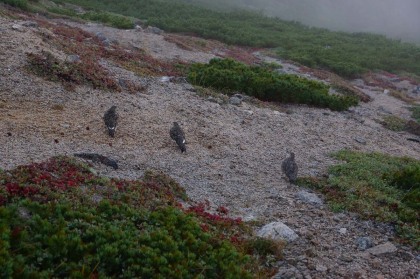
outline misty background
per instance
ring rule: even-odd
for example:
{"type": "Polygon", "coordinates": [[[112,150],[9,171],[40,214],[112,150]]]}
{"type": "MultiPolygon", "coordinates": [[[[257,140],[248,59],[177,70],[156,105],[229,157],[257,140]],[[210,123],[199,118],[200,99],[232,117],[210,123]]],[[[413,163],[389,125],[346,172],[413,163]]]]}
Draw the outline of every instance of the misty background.
{"type": "Polygon", "coordinates": [[[413,42],[420,43],[420,0],[186,0],[186,2],[198,2],[214,8],[223,9],[230,9],[237,7],[250,9],[261,12],[269,16],[275,16],[285,20],[291,20],[298,21],[307,25],[325,28],[336,31],[380,33],[392,38],[413,42]]]}

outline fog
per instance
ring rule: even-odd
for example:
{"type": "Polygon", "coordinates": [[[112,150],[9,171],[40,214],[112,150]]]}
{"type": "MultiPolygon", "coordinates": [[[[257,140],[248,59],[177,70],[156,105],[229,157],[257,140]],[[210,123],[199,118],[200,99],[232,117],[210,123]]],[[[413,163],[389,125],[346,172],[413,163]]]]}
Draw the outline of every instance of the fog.
{"type": "MultiPolygon", "coordinates": [[[[226,0],[225,5],[233,4],[262,12],[267,15],[274,16],[287,20],[295,20],[303,23],[307,25],[326,28],[333,30],[356,32],[368,32],[384,34],[390,37],[407,41],[420,43],[420,0],[226,0]]],[[[214,3],[218,0],[195,0],[202,2],[210,1],[214,3]]]]}

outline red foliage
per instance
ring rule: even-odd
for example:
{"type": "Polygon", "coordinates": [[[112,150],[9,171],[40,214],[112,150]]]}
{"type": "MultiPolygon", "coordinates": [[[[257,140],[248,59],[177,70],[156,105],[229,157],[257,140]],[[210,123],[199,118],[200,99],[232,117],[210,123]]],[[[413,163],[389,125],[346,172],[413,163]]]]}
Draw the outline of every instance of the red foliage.
{"type": "MultiPolygon", "coordinates": [[[[31,197],[39,193],[42,187],[46,187],[53,190],[65,190],[69,188],[78,186],[84,183],[88,180],[92,179],[93,175],[85,170],[74,165],[67,161],[57,159],[56,157],[45,162],[32,164],[25,166],[20,166],[10,173],[13,175],[4,177],[4,187],[9,197],[31,197]]],[[[7,196],[5,197],[0,196],[0,204],[5,204],[7,200],[7,196]]]]}
{"type": "Polygon", "coordinates": [[[20,186],[19,184],[15,183],[6,183],[6,189],[8,193],[12,196],[29,197],[39,192],[39,190],[31,186],[20,186]]]}
{"type": "MultiPolygon", "coordinates": [[[[239,224],[243,223],[241,218],[235,218],[235,219],[223,216],[219,213],[215,214],[208,212],[207,211],[207,210],[209,206],[208,201],[206,202],[201,202],[196,205],[192,206],[190,206],[187,210],[186,208],[186,212],[195,214],[206,219],[208,221],[216,223],[230,225],[239,224]]],[[[226,208],[226,212],[227,214],[227,210],[226,208]]],[[[221,213],[224,214],[226,213],[221,213]]]]}

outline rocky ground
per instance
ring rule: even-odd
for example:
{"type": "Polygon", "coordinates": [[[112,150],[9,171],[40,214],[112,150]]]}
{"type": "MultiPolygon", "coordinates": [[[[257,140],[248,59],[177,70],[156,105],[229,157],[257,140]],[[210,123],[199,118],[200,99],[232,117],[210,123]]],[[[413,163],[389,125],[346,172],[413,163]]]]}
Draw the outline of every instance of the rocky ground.
{"type": "MultiPolygon", "coordinates": [[[[386,113],[409,119],[408,104],[391,96],[382,88],[370,86],[361,80],[351,82],[373,99],[343,113],[301,106],[267,104],[246,100],[239,105],[230,104],[223,96],[209,97],[198,92],[188,83],[175,83],[160,77],[139,77],[110,63],[103,61],[116,78],[123,77],[148,87],[145,91],[134,94],[125,91],[117,93],[95,90],[86,86],[78,86],[74,92],[65,90],[60,83],[50,82],[28,73],[23,67],[27,64],[25,53],[47,50],[60,56],[66,56],[41,40],[42,27],[29,25],[21,21],[0,16],[0,168],[10,169],[18,165],[43,160],[56,155],[71,155],[76,152],[95,152],[118,160],[120,168],[116,170],[102,165],[95,165],[101,174],[109,176],[134,179],[140,177],[148,169],[161,169],[183,185],[192,199],[196,201],[208,200],[212,206],[227,206],[232,215],[264,224],[281,220],[299,236],[287,246],[284,260],[276,263],[280,269],[278,278],[420,278],[420,254],[393,241],[395,236],[391,226],[361,220],[351,213],[333,214],[320,199],[306,199],[309,191],[290,184],[282,177],[281,164],[290,150],[295,153],[300,176],[325,174],[327,166],[338,163],[329,157],[330,152],[345,149],[380,152],[398,156],[407,156],[420,159],[420,144],[406,138],[420,138],[405,132],[395,133],[384,128],[377,122],[386,113]],[[112,105],[116,105],[120,120],[115,138],[108,137],[102,119],[103,113],[112,105]],[[173,121],[178,121],[184,130],[187,138],[187,152],[182,155],[168,134],[173,121]],[[360,237],[368,237],[374,247],[366,250],[360,237]]],[[[116,40],[120,45],[142,48],[158,59],[204,62],[224,52],[223,44],[214,43],[214,48],[183,48],[167,39],[168,34],[156,34],[142,29],[123,31],[95,24],[85,24],[66,21],[66,23],[96,34],[100,32],[111,41],[116,40]]],[[[299,69],[283,62],[292,69],[299,69]]]]}

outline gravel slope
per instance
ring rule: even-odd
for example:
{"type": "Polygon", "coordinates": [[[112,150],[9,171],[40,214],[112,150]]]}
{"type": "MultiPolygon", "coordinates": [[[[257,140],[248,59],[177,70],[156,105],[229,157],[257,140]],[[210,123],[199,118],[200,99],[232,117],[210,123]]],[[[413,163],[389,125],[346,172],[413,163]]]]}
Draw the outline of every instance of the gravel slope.
{"type": "MultiPolygon", "coordinates": [[[[39,28],[21,26],[22,22],[0,18],[0,168],[8,169],[61,154],[71,155],[75,152],[95,152],[118,159],[120,167],[117,171],[97,164],[98,169],[103,175],[135,179],[148,169],[160,169],[172,176],[184,186],[192,199],[198,201],[209,200],[213,206],[224,205],[231,209],[231,214],[263,223],[282,221],[298,233],[299,239],[288,246],[284,261],[278,263],[283,271],[283,278],[419,278],[419,255],[406,247],[397,246],[398,252],[377,256],[359,251],[354,243],[358,236],[370,236],[377,245],[393,239],[393,229],[388,226],[360,220],[353,214],[334,214],[323,206],[314,206],[296,199],[295,195],[300,189],[286,182],[281,173],[281,161],[293,150],[300,169],[299,175],[323,175],[328,166],[336,163],[328,154],[345,148],[362,151],[374,151],[400,156],[407,156],[420,159],[420,144],[405,140],[413,135],[385,130],[376,120],[386,111],[405,117],[409,115],[406,104],[367,85],[360,88],[374,100],[346,112],[332,112],[328,110],[286,105],[276,106],[246,102],[241,106],[214,103],[192,91],[190,85],[164,82],[159,78],[139,78],[124,70],[107,65],[116,77],[133,78],[135,82],[148,85],[147,91],[135,94],[105,92],[82,86],[69,93],[58,83],[49,82],[26,73],[24,52],[36,52],[47,49],[58,55],[64,55],[43,42],[38,34],[39,28]],[[116,105],[121,120],[115,138],[108,138],[101,115],[112,105],[116,105]],[[173,121],[178,121],[184,130],[187,138],[187,152],[183,155],[168,135],[173,121]],[[22,27],[18,30],[12,26],[16,24],[22,27]],[[345,227],[346,233],[338,232],[345,227]]],[[[187,61],[207,61],[215,56],[211,53],[196,52],[179,48],[174,44],[164,41],[162,35],[148,34],[141,31],[121,31],[99,25],[72,23],[94,33],[101,31],[111,39],[116,39],[122,44],[143,46],[157,58],[175,58],[187,61]]]]}

